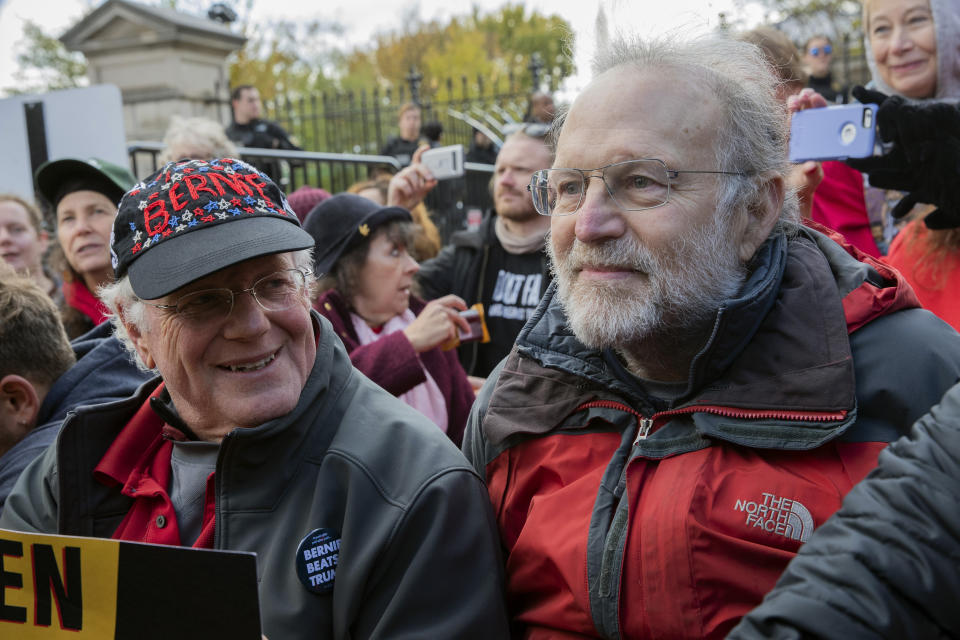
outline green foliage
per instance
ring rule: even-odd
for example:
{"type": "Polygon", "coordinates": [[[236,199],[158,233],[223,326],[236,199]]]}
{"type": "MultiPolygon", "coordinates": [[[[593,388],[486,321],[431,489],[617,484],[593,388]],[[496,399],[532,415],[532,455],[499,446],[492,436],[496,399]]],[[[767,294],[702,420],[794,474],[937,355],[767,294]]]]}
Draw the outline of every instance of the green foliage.
{"type": "MultiPolygon", "coordinates": [[[[507,90],[507,79],[512,72],[516,86],[530,88],[532,84],[529,63],[533,54],[538,53],[544,62],[541,78],[555,85],[575,71],[569,52],[572,45],[572,29],[567,22],[557,15],[545,16],[533,11],[528,14],[523,5],[507,5],[493,13],[481,14],[476,7],[471,14],[452,18],[446,25],[436,21],[425,22],[410,16],[401,31],[378,35],[374,51],[356,50],[345,57],[341,83],[345,86],[356,86],[351,76],[358,71],[363,78],[376,78],[381,87],[403,87],[410,68],[415,67],[424,77],[424,92],[435,93],[436,99],[451,99],[443,80],[468,78],[469,90],[473,94],[477,89],[477,78],[483,78],[485,87],[500,86],[507,90]]],[[[463,83],[454,82],[455,91],[458,95],[463,83]]]]}
{"type": "Polygon", "coordinates": [[[478,77],[483,78],[485,88],[498,85],[507,90],[507,77],[513,72],[516,88],[531,88],[530,58],[537,52],[544,62],[541,79],[555,85],[574,71],[570,49],[573,35],[570,25],[558,15],[545,16],[535,11],[529,13],[519,4],[506,6],[495,12],[483,14],[475,7],[470,14],[453,18],[447,23],[420,20],[414,8],[402,16],[400,30],[377,35],[374,48],[341,52],[323,36],[341,33],[343,27],[317,21],[306,25],[289,22],[276,22],[247,30],[248,43],[233,60],[230,70],[231,83],[256,85],[266,101],[283,94],[308,94],[323,90],[354,91],[405,87],[411,66],[424,76],[423,92],[435,95],[436,99],[449,99],[445,79],[454,78],[454,90],[458,97],[462,87],[461,76],[469,79],[469,92],[476,93],[478,77]]]}
{"type": "Polygon", "coordinates": [[[28,20],[24,24],[23,38],[18,44],[19,52],[17,56],[18,69],[14,75],[17,82],[17,87],[4,88],[5,92],[11,94],[40,93],[48,91],[77,87],[85,84],[87,64],[83,54],[69,52],[57,38],[48,34],[36,23],[28,20]]]}

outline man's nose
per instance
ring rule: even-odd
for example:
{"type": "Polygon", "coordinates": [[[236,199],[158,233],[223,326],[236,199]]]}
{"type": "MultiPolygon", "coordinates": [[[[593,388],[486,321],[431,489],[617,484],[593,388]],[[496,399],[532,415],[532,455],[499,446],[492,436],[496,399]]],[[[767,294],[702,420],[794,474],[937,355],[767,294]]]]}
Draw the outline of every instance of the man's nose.
{"type": "Polygon", "coordinates": [[[607,190],[606,186],[600,176],[587,176],[584,196],[580,208],[574,215],[576,216],[575,233],[578,239],[586,243],[595,243],[622,236],[625,232],[627,227],[625,214],[612,199],[607,190]]]}
{"type": "Polygon", "coordinates": [[[266,332],[270,326],[270,320],[267,316],[268,311],[260,305],[250,291],[235,292],[232,310],[225,320],[224,337],[231,339],[248,339],[266,332]]]}

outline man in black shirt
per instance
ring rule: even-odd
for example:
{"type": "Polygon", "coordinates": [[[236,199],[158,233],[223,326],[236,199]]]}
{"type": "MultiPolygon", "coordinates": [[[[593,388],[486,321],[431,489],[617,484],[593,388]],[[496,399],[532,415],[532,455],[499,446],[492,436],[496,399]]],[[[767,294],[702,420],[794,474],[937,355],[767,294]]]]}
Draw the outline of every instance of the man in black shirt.
{"type": "Polygon", "coordinates": [[[451,293],[457,294],[470,305],[480,302],[484,305],[486,322],[491,338],[489,344],[467,343],[459,348],[460,360],[469,376],[486,377],[512,347],[517,335],[533,312],[550,281],[548,262],[544,250],[546,233],[551,220],[536,213],[527,187],[534,171],[552,165],[552,151],[542,138],[547,129],[542,125],[528,125],[507,138],[496,160],[492,186],[495,209],[487,215],[477,230],[458,232],[436,258],[423,263],[417,277],[425,298],[430,299],[451,293]]]}
{"type": "Polygon", "coordinates": [[[389,138],[380,155],[395,156],[402,166],[410,165],[413,154],[417,149],[420,143],[421,113],[420,107],[414,103],[408,102],[400,107],[398,124],[400,136],[389,138]]]}
{"type": "MultiPolygon", "coordinates": [[[[262,106],[258,90],[250,85],[239,85],[231,92],[231,101],[233,113],[233,123],[225,130],[228,137],[241,147],[292,150],[302,150],[293,143],[284,129],[274,122],[262,119],[262,106]]],[[[264,159],[253,163],[276,182],[280,181],[280,161],[264,159]]]]}

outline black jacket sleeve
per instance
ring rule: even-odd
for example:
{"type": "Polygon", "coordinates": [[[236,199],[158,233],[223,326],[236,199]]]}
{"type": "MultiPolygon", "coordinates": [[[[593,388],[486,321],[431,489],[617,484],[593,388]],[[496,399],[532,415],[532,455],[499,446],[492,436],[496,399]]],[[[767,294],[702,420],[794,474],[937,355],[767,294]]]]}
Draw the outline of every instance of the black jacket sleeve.
{"type": "Polygon", "coordinates": [[[437,256],[421,264],[420,269],[415,276],[421,291],[421,297],[425,300],[432,300],[451,293],[457,293],[457,287],[453,280],[455,269],[455,256],[457,248],[453,245],[446,245],[437,256]]]}
{"type": "Polygon", "coordinates": [[[881,452],[878,467],[848,494],[841,509],[813,534],[761,605],[742,620],[728,638],[931,638],[960,636],[960,606],[956,605],[960,587],[960,443],[960,384],[949,390],[940,403],[916,422],[911,433],[881,452]]]}

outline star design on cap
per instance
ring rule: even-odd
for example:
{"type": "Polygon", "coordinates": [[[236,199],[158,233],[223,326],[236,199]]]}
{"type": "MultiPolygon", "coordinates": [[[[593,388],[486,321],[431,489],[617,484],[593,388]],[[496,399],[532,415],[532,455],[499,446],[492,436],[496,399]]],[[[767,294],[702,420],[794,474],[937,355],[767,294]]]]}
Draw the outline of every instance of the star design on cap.
{"type": "Polygon", "coordinates": [[[141,200],[139,203],[139,209],[142,210],[146,208],[148,204],[148,200],[141,200]]]}
{"type": "Polygon", "coordinates": [[[164,183],[161,187],[161,190],[167,190],[171,187],[171,183],[167,182],[168,183],[164,183]]]}
{"type": "Polygon", "coordinates": [[[138,242],[132,247],[132,253],[134,253],[134,254],[138,252],[142,249],[142,245],[138,242]]]}
{"type": "Polygon", "coordinates": [[[362,224],[358,226],[358,230],[361,235],[365,237],[369,235],[370,231],[370,227],[366,224],[362,224]]]}
{"type": "Polygon", "coordinates": [[[239,208],[233,207],[235,208],[229,209],[230,213],[234,216],[240,215],[243,213],[239,208]]]}
{"type": "MultiPolygon", "coordinates": [[[[212,215],[208,215],[200,218],[203,222],[213,222],[216,218],[212,215]]],[[[196,222],[196,220],[193,221],[196,222]]]]}
{"type": "Polygon", "coordinates": [[[175,226],[179,223],[179,219],[180,218],[175,215],[174,215],[169,218],[169,223],[171,226],[175,226]]]}
{"type": "Polygon", "coordinates": [[[196,216],[201,216],[204,214],[204,210],[202,208],[198,207],[193,210],[193,214],[196,216]]]}
{"type": "Polygon", "coordinates": [[[179,233],[180,232],[187,228],[187,225],[185,224],[180,224],[176,227],[175,231],[179,233]]]}
{"type": "Polygon", "coordinates": [[[194,215],[192,212],[188,211],[182,215],[182,219],[189,221],[193,219],[194,215]]]}
{"type": "Polygon", "coordinates": [[[151,238],[148,237],[143,243],[142,245],[142,249],[146,249],[151,246],[152,243],[151,238]]]}
{"type": "Polygon", "coordinates": [[[219,208],[218,202],[210,200],[206,205],[202,208],[208,212],[210,212],[219,208]]]}
{"type": "Polygon", "coordinates": [[[231,205],[237,206],[241,204],[241,200],[235,197],[230,200],[231,205]]]}
{"type": "Polygon", "coordinates": [[[209,169],[209,167],[207,166],[203,166],[199,168],[198,171],[203,172],[207,172],[209,169]]]}
{"type": "Polygon", "coordinates": [[[133,235],[133,239],[135,243],[139,243],[141,239],[143,234],[140,230],[137,230],[135,234],[133,235]]]}
{"type": "Polygon", "coordinates": [[[227,218],[228,216],[226,212],[221,212],[219,211],[215,213],[217,217],[222,220],[227,218]]]}
{"type": "Polygon", "coordinates": [[[221,199],[218,203],[219,208],[222,210],[229,209],[231,204],[224,199],[221,199]]]}
{"type": "Polygon", "coordinates": [[[159,242],[162,233],[158,232],[152,236],[152,242],[155,243],[159,242]]]}
{"type": "Polygon", "coordinates": [[[245,196],[243,200],[245,204],[252,205],[254,204],[258,201],[251,196],[245,196]]]}
{"type": "Polygon", "coordinates": [[[183,179],[183,174],[181,173],[174,173],[171,178],[172,182],[177,182],[183,179]]]}
{"type": "Polygon", "coordinates": [[[188,226],[192,227],[197,225],[198,223],[196,219],[190,219],[188,223],[188,226]]]}
{"type": "Polygon", "coordinates": [[[173,232],[172,228],[169,227],[162,232],[163,237],[168,237],[173,232]]]}
{"type": "Polygon", "coordinates": [[[226,166],[223,170],[225,174],[232,174],[236,173],[234,169],[230,166],[226,166]]]}
{"type": "Polygon", "coordinates": [[[256,213],[254,208],[248,206],[243,208],[243,212],[244,211],[250,214],[256,213]]]}

